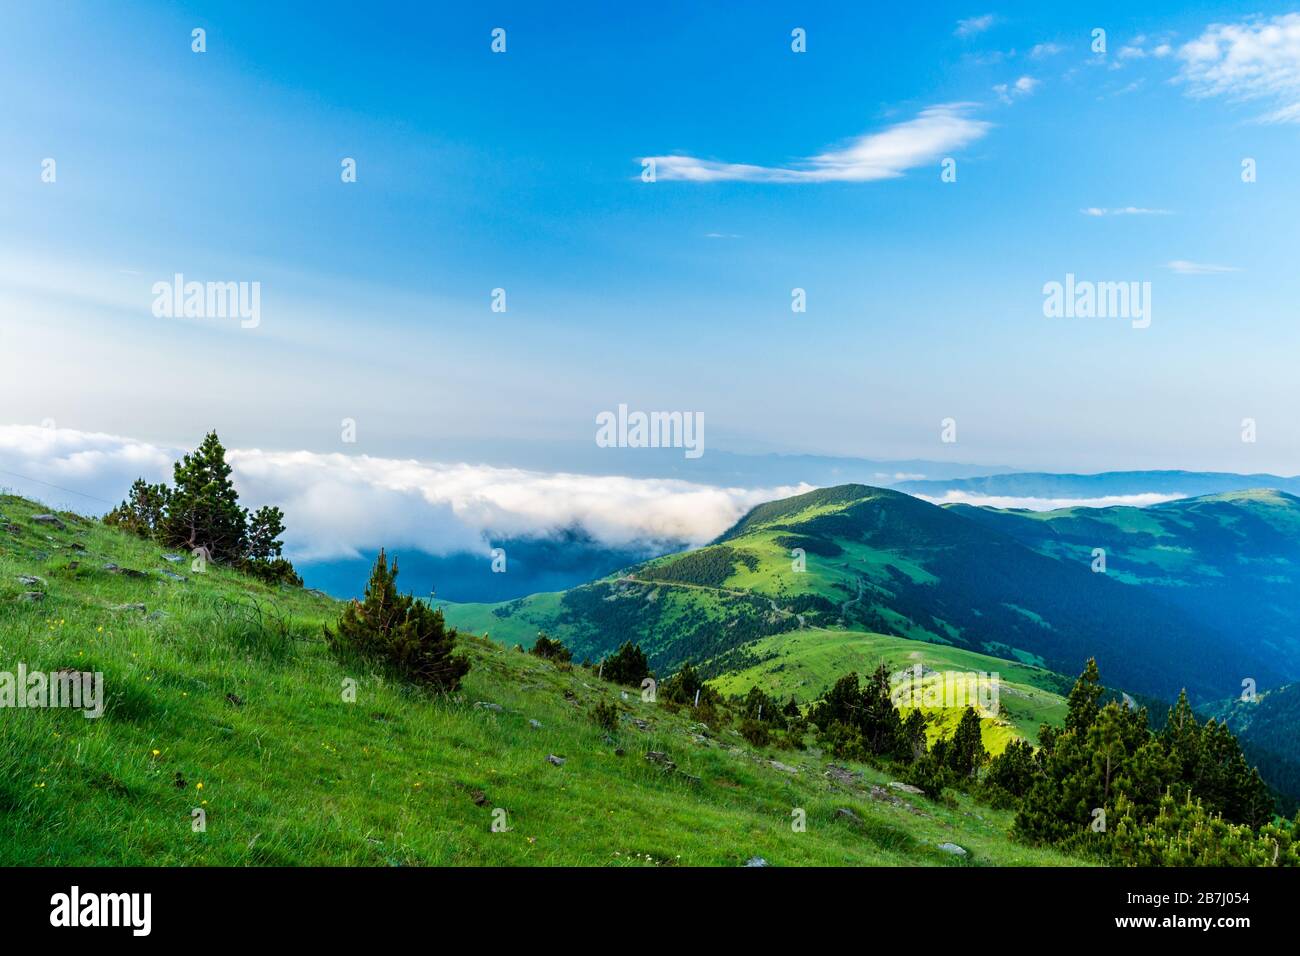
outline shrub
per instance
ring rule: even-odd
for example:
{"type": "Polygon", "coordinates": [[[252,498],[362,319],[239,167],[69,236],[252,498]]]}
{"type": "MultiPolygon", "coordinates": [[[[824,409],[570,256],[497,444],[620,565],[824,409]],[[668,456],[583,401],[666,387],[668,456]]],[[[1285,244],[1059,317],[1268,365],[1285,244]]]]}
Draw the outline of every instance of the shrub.
{"type": "Polygon", "coordinates": [[[539,632],[537,639],[530,653],[541,658],[559,663],[567,663],[571,661],[571,651],[565,647],[561,641],[549,638],[544,632],[539,632]]]}
{"type": "Polygon", "coordinates": [[[591,712],[591,718],[597,725],[606,731],[612,733],[618,728],[618,714],[617,709],[612,703],[603,700],[597,702],[591,712]]]}
{"type": "Polygon", "coordinates": [[[646,656],[639,645],[627,640],[619,647],[618,651],[603,660],[601,666],[600,673],[603,679],[627,686],[638,687],[645,678],[651,676],[646,656]]]}
{"type": "Polygon", "coordinates": [[[771,742],[771,735],[767,724],[751,718],[742,718],[739,728],[740,734],[753,745],[760,747],[767,747],[771,742]]]}
{"type": "Polygon", "coordinates": [[[433,610],[410,595],[400,595],[394,586],[398,572],[396,560],[389,569],[385,551],[381,549],[366,589],[364,601],[354,601],[345,608],[335,630],[325,629],[327,641],[336,653],[385,664],[413,682],[441,692],[455,691],[471,667],[464,657],[453,656],[457,631],[446,628],[442,612],[433,610]]]}

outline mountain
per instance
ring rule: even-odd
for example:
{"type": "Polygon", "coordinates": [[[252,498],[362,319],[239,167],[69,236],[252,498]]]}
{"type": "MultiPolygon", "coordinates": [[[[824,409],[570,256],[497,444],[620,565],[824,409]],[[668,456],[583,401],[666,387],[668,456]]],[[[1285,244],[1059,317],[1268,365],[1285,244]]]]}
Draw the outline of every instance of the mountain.
{"type": "Polygon", "coordinates": [[[1250,699],[1238,697],[1204,709],[1207,713],[1225,723],[1238,736],[1244,754],[1260,771],[1265,780],[1282,795],[1282,812],[1293,815],[1300,804],[1300,733],[1300,682],[1263,692],[1250,699]]]}
{"type": "Polygon", "coordinates": [[[906,479],[892,485],[896,489],[933,499],[943,499],[951,493],[996,497],[1054,499],[1098,499],[1112,496],[1161,495],[1177,498],[1186,498],[1269,487],[1300,495],[1300,477],[1285,477],[1267,474],[1242,474],[1172,470],[1124,471],[1091,474],[1062,474],[1031,472],[1018,472],[956,478],[906,479]]]}
{"type": "MultiPolygon", "coordinates": [[[[494,605],[444,605],[449,620],[504,640],[530,644],[539,629],[561,638],[580,656],[598,657],[629,638],[640,643],[656,667],[671,669],[685,660],[706,661],[763,638],[811,627],[868,632],[942,644],[1077,675],[1087,658],[1095,656],[1109,684],[1170,700],[1184,686],[1199,700],[1220,699],[1236,692],[1240,667],[1225,637],[1147,591],[1042,553],[985,522],[896,491],[845,484],[757,506],[715,542],[703,548],[657,559],[580,587],[494,605]],[[796,570],[796,555],[802,552],[805,570],[796,570]]],[[[1279,675],[1260,669],[1272,681],[1279,675]]]]}
{"type": "Polygon", "coordinates": [[[375,866],[436,865],[739,866],[756,857],[772,865],[1079,865],[1087,861],[1060,851],[1016,843],[1008,836],[1014,812],[987,806],[960,792],[939,801],[888,786],[896,779],[877,767],[751,744],[735,732],[704,729],[692,712],[646,701],[580,668],[554,664],[463,633],[457,647],[473,664],[460,693],[434,698],[383,674],[340,663],[326,650],[321,627],[338,619],[343,603],[301,589],[270,586],[214,563],[199,573],[150,542],[70,513],[43,515],[47,508],[14,496],[0,496],[0,680],[21,666],[29,673],[102,672],[105,710],[96,720],[70,709],[5,707],[0,713],[0,865],[375,866]],[[616,729],[605,731],[591,719],[597,703],[614,708],[616,729]],[[806,831],[790,826],[792,806],[806,813],[806,831]],[[342,693],[355,680],[355,701],[342,693]]]}
{"type": "Polygon", "coordinates": [[[1043,554],[1080,567],[1091,567],[1095,548],[1105,549],[1106,577],[1139,587],[1230,639],[1235,679],[1234,697],[1249,677],[1261,688],[1300,679],[1300,498],[1281,491],[1255,489],[1174,501],[1148,507],[1071,508],[1042,512],[950,505],[947,510],[1009,536],[1043,554]]]}

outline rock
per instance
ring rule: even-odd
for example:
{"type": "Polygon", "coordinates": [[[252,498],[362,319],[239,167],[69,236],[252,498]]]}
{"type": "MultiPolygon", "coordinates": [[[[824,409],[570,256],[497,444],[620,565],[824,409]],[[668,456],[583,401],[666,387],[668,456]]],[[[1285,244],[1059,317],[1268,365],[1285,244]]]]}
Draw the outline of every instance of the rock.
{"type": "Polygon", "coordinates": [[[158,573],[162,576],[170,580],[178,582],[185,582],[189,579],[183,576],[167,570],[160,570],[158,573]]]}
{"type": "Polygon", "coordinates": [[[969,851],[958,845],[950,842],[946,842],[938,845],[939,850],[958,856],[967,856],[969,851]]]}
{"type": "Polygon", "coordinates": [[[141,603],[131,603],[113,606],[109,610],[121,612],[123,611],[146,612],[147,610],[146,606],[141,603]]]}
{"type": "Polygon", "coordinates": [[[31,603],[39,602],[44,600],[45,596],[44,592],[26,592],[20,595],[20,601],[31,603]]]}
{"type": "Polygon", "coordinates": [[[143,572],[132,569],[122,568],[112,563],[103,565],[103,569],[108,572],[134,578],[144,578],[148,576],[143,572]]]}
{"type": "Polygon", "coordinates": [[[177,563],[181,562],[185,559],[182,555],[170,554],[162,554],[162,559],[170,563],[177,563]]]}
{"type": "Polygon", "coordinates": [[[650,751],[645,754],[645,760],[659,765],[670,771],[676,769],[676,764],[670,760],[666,753],[657,751],[650,751]]]}
{"type": "Polygon", "coordinates": [[[235,706],[243,706],[244,700],[234,693],[227,693],[225,696],[226,701],[235,706]]]}
{"type": "Polygon", "coordinates": [[[638,718],[632,718],[633,723],[639,730],[648,731],[650,728],[650,724],[645,720],[638,718]]]}
{"type": "Polygon", "coordinates": [[[474,790],[471,794],[472,802],[477,806],[483,806],[488,803],[488,799],[484,791],[480,790],[474,790]]]}
{"type": "Polygon", "coordinates": [[[834,817],[838,820],[843,820],[855,824],[861,823],[860,819],[850,808],[838,808],[835,812],[834,817]]]}
{"type": "Polygon", "coordinates": [[[541,730],[542,726],[541,722],[535,719],[530,719],[529,722],[530,727],[541,730]]]}
{"type": "Polygon", "coordinates": [[[922,795],[923,791],[919,788],[905,783],[895,781],[888,784],[890,788],[906,793],[917,795],[922,795]]]}
{"type": "Polygon", "coordinates": [[[40,514],[32,516],[31,520],[34,523],[48,525],[58,528],[60,530],[66,530],[66,524],[54,514],[40,514]]]}
{"type": "Polygon", "coordinates": [[[769,865],[765,859],[761,857],[752,857],[745,862],[745,867],[766,867],[769,865]]]}
{"type": "Polygon", "coordinates": [[[796,774],[800,771],[798,769],[775,760],[770,760],[769,763],[775,769],[792,774],[796,774]]]}
{"type": "Polygon", "coordinates": [[[558,767],[564,765],[567,759],[553,754],[549,754],[546,759],[546,761],[558,767]]]}
{"type": "Polygon", "coordinates": [[[615,756],[619,757],[623,757],[625,754],[625,750],[620,747],[614,749],[615,756]]]}
{"type": "Polygon", "coordinates": [[[39,577],[30,575],[20,575],[16,577],[20,584],[30,586],[35,586],[46,587],[46,581],[39,577]]]}
{"type": "Polygon", "coordinates": [[[146,621],[155,622],[163,620],[168,616],[166,611],[158,610],[147,615],[146,621]]]}
{"type": "Polygon", "coordinates": [[[857,777],[861,777],[861,774],[850,771],[846,768],[833,764],[829,764],[824,774],[836,782],[846,785],[852,785],[857,777]]]}
{"type": "Polygon", "coordinates": [[[6,531],[12,534],[16,534],[21,533],[22,529],[20,526],[12,523],[9,523],[4,526],[6,531]]]}
{"type": "Polygon", "coordinates": [[[72,550],[83,553],[87,550],[84,544],[77,542],[72,542],[69,546],[72,550]]]}
{"type": "Polygon", "coordinates": [[[481,708],[497,712],[502,712],[503,708],[501,705],[494,703],[483,701],[479,701],[473,705],[477,708],[481,708]]]}

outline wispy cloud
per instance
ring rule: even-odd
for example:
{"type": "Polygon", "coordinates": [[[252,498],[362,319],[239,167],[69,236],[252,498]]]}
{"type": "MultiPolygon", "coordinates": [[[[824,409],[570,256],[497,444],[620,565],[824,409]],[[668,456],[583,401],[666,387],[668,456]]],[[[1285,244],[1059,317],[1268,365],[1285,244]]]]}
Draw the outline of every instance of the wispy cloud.
{"type": "Polygon", "coordinates": [[[1237,267],[1193,262],[1188,260],[1171,260],[1165,267],[1177,274],[1186,275],[1201,275],[1230,273],[1242,271],[1237,267]]]}
{"type": "Polygon", "coordinates": [[[1190,95],[1197,98],[1220,97],[1233,101],[1273,100],[1276,108],[1258,118],[1264,122],[1300,122],[1300,12],[1267,18],[1257,17],[1233,24],[1213,24],[1194,40],[1183,45],[1177,52],[1182,64],[1178,79],[1185,84],[1190,95]]]}
{"type": "Polygon", "coordinates": [[[996,19],[994,14],[990,13],[959,20],[954,31],[955,35],[963,38],[977,35],[986,31],[994,24],[996,19]]]}
{"type": "Polygon", "coordinates": [[[657,179],[702,182],[738,181],[776,183],[865,182],[899,177],[907,170],[935,160],[985,135],[992,124],[968,116],[973,103],[953,103],[933,106],[924,110],[916,117],[878,132],[863,135],[845,145],[786,166],[768,166],[722,162],[681,155],[642,157],[641,162],[653,159],[657,179]]]}
{"type": "Polygon", "coordinates": [[[1003,103],[1011,103],[1014,98],[1030,95],[1041,83],[1038,79],[1025,75],[1018,78],[1014,83],[994,85],[993,89],[1003,103]]]}
{"type": "Polygon", "coordinates": [[[1062,45],[1052,42],[1045,42],[1034,45],[1029,52],[1029,57],[1033,59],[1044,59],[1058,54],[1065,49],[1062,45]]]}
{"type": "Polygon", "coordinates": [[[1080,210],[1082,214],[1092,217],[1121,216],[1138,215],[1142,216],[1149,215],[1171,215],[1171,210],[1127,206],[1125,207],[1088,207],[1080,210]]]}

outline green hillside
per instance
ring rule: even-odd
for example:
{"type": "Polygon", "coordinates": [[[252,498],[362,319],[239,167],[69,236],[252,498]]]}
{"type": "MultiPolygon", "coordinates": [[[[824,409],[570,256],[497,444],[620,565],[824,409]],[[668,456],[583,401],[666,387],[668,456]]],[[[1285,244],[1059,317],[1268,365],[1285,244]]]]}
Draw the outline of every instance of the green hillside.
{"type": "Polygon", "coordinates": [[[1093,655],[1116,686],[1171,700],[1183,686],[1200,699],[1219,699],[1234,692],[1234,659],[1223,636],[1145,590],[1038,551],[984,522],[897,492],[849,484],[761,505],[710,546],[654,560],[620,574],[560,593],[537,595],[498,605],[444,605],[449,620],[508,642],[528,642],[540,629],[560,637],[581,656],[599,657],[627,638],[641,643],[655,666],[670,670],[685,660],[708,661],[755,641],[808,628],[867,632],[939,644],[1073,674],[1093,655]]]}
{"type": "MultiPolygon", "coordinates": [[[[704,673],[719,669],[721,673],[710,682],[726,695],[740,695],[757,685],[776,698],[810,701],[820,698],[839,676],[850,671],[869,672],[882,662],[904,682],[912,678],[902,672],[920,665],[924,682],[946,681],[969,699],[977,697],[977,689],[964,687],[963,674],[998,675],[997,714],[981,712],[984,746],[993,754],[1001,753],[1009,741],[1018,737],[1037,743],[1038,729],[1044,723],[1058,727],[1063,724],[1070,681],[1050,671],[942,645],[926,644],[902,638],[859,632],[809,629],[755,641],[703,666],[704,673]]],[[[952,735],[961,708],[922,708],[935,719],[928,729],[930,740],[952,735]]]]}
{"type": "Polygon", "coordinates": [[[299,589],[268,586],[215,565],[200,573],[148,542],[69,513],[38,521],[43,509],[24,499],[0,496],[0,670],[103,672],[106,710],[97,720],[69,710],[0,708],[0,865],[321,865],[575,864],[590,865],[740,865],[757,856],[772,864],[1034,865],[1080,862],[1058,851],[1025,846],[1008,838],[1013,812],[991,809],[960,793],[941,802],[889,786],[888,774],[854,762],[834,771],[819,751],[772,751],[751,745],[733,730],[710,731],[691,720],[691,711],[645,702],[579,668],[566,668],[463,634],[460,643],[473,666],[458,695],[434,698],[381,675],[342,667],[323,644],[321,626],[339,615],[340,603],[299,589]],[[600,700],[618,708],[618,729],[607,735],[588,716],[600,700]],[[807,832],[793,832],[790,815],[797,808],[807,812],[807,832]],[[506,832],[491,830],[496,809],[505,810],[506,832]],[[206,813],[206,832],[192,830],[195,809],[206,813]],[[343,700],[347,679],[357,680],[355,703],[343,700]],[[967,855],[940,850],[939,844],[958,844],[967,855]]]}
{"type": "Polygon", "coordinates": [[[1204,622],[1230,641],[1238,685],[1223,696],[1238,694],[1242,678],[1252,677],[1261,687],[1300,680],[1300,498],[1280,491],[1261,489],[1173,501],[1150,507],[1073,508],[1042,512],[949,505],[951,511],[1014,538],[1041,553],[1080,567],[1090,567],[1096,547],[1106,551],[1106,577],[1136,586],[1204,622]]]}

